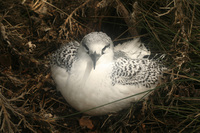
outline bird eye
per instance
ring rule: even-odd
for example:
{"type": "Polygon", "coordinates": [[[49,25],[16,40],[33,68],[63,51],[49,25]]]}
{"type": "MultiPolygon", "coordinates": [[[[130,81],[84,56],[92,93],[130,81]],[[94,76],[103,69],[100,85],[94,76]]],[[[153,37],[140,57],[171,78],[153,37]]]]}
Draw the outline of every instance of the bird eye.
{"type": "Polygon", "coordinates": [[[82,44],[86,50],[87,54],[89,54],[89,49],[85,44],[85,43],[82,44]]]}
{"type": "Polygon", "coordinates": [[[102,50],[102,54],[105,54],[105,50],[110,47],[110,44],[106,45],[102,50]]]}

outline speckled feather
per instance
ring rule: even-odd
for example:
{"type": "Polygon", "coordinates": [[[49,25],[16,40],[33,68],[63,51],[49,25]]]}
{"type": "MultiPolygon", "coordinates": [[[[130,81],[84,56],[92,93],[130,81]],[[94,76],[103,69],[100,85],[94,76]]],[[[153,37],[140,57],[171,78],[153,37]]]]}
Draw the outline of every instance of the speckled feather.
{"type": "Polygon", "coordinates": [[[144,87],[151,88],[151,86],[156,84],[158,82],[158,78],[162,75],[162,73],[165,68],[164,66],[160,64],[155,60],[151,59],[152,60],[146,59],[136,59],[122,58],[118,58],[115,62],[114,67],[113,65],[113,70],[111,78],[112,78],[112,84],[114,85],[117,83],[124,85],[138,85],[140,84],[144,86],[144,87]]]}
{"type": "Polygon", "coordinates": [[[56,65],[60,67],[65,68],[68,73],[71,69],[73,63],[76,59],[76,57],[77,51],[80,45],[77,41],[73,41],[71,42],[70,42],[66,44],[63,45],[65,46],[63,46],[54,53],[52,54],[51,61],[51,65],[56,65]]]}

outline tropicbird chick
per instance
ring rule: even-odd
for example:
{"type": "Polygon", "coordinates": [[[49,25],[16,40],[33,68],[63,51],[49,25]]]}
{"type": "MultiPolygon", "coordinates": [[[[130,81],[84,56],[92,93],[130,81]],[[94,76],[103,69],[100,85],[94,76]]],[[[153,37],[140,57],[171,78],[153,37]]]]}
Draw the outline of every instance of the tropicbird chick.
{"type": "Polygon", "coordinates": [[[51,68],[52,76],[55,82],[58,89],[69,104],[79,111],[83,111],[95,108],[95,109],[85,112],[86,113],[92,115],[101,115],[116,112],[127,107],[129,107],[131,102],[135,102],[142,98],[147,94],[147,92],[139,95],[106,105],[105,104],[121,99],[155,88],[165,68],[162,64],[159,64],[156,60],[144,58],[143,57],[150,54],[141,42],[137,39],[130,42],[114,48],[112,40],[105,33],[99,32],[92,32],[83,38],[80,44],[76,41],[68,43],[56,51],[52,56],[51,64],[51,68]],[[118,48],[124,46],[121,50],[118,48]],[[133,43],[134,47],[129,44],[133,43]],[[125,51],[129,51],[126,54],[125,51]],[[98,106],[102,107],[96,108],[98,106]],[[129,48],[133,48],[132,50],[129,48]]]}

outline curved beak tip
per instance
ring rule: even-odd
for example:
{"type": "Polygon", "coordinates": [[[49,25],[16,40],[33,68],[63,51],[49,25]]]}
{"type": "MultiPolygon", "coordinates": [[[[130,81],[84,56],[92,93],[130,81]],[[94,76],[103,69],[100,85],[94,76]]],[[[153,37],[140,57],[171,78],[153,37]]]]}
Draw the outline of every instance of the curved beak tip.
{"type": "Polygon", "coordinates": [[[94,70],[96,67],[96,63],[98,60],[100,56],[98,53],[97,55],[95,51],[92,55],[91,53],[90,56],[93,62],[93,66],[94,70]]]}

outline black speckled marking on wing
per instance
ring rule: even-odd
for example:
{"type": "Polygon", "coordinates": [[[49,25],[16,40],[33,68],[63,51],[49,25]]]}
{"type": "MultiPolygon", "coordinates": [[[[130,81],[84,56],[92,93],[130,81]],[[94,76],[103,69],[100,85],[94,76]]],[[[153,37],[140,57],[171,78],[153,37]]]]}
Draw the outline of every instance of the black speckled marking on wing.
{"type": "Polygon", "coordinates": [[[165,69],[165,67],[154,60],[145,59],[134,59],[122,58],[118,58],[115,63],[113,67],[113,71],[111,76],[112,82],[113,85],[117,84],[128,85],[142,85],[148,88],[151,88],[151,86],[157,83],[162,74],[165,69]]]}
{"type": "Polygon", "coordinates": [[[66,44],[55,52],[55,53],[52,54],[51,61],[51,65],[56,65],[60,67],[64,68],[68,71],[70,71],[71,68],[73,63],[76,58],[76,56],[78,49],[80,45],[77,41],[74,41],[70,42],[66,44]]]}

